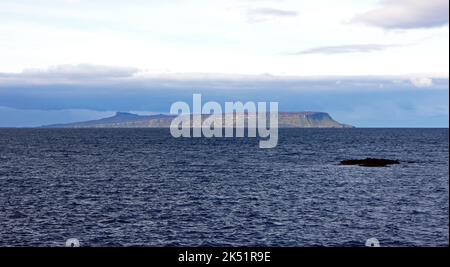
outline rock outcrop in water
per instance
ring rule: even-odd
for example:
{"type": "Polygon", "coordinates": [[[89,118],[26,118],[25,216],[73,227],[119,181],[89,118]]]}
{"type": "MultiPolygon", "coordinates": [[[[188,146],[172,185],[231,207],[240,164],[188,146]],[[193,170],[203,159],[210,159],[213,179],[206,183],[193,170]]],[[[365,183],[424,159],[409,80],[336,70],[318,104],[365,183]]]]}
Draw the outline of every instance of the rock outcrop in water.
{"type": "MultiPolygon", "coordinates": [[[[118,112],[115,116],[98,120],[83,122],[44,126],[44,128],[169,128],[171,123],[175,116],[171,115],[162,115],[164,114],[142,116],[130,113],[118,112]]],[[[321,112],[281,112],[279,115],[279,128],[353,128],[353,126],[342,124],[334,120],[329,114],[321,112]]],[[[235,118],[230,120],[234,122],[234,126],[238,121],[243,121],[246,123],[251,116],[257,116],[254,114],[236,114],[235,118]]],[[[212,115],[213,116],[222,116],[224,120],[233,115],[231,114],[225,114],[223,115],[212,115]]],[[[203,121],[211,115],[201,115],[203,121]]]]}
{"type": "Polygon", "coordinates": [[[396,160],[383,159],[367,158],[366,159],[360,160],[345,160],[341,161],[341,165],[356,165],[364,167],[385,167],[389,165],[400,164],[400,161],[396,160]]]}

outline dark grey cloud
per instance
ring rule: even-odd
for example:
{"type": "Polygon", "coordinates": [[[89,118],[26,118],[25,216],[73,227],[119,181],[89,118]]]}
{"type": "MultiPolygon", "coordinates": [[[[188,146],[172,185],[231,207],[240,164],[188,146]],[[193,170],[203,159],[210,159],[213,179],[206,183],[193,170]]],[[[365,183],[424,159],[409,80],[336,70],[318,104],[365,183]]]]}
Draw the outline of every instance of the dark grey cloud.
{"type": "Polygon", "coordinates": [[[352,44],[348,45],[328,46],[315,47],[304,50],[297,52],[292,53],[288,53],[288,55],[294,55],[315,54],[332,54],[355,53],[364,53],[380,51],[391,48],[395,47],[399,47],[401,45],[389,44],[352,44]]]}
{"type": "Polygon", "coordinates": [[[247,17],[248,21],[253,23],[256,22],[261,22],[278,18],[283,18],[294,17],[298,16],[298,12],[293,10],[287,10],[272,8],[254,8],[256,9],[251,9],[247,10],[247,17]]]}
{"type": "Polygon", "coordinates": [[[136,111],[164,113],[168,112],[172,103],[179,101],[192,102],[192,93],[202,93],[203,103],[214,101],[221,103],[228,101],[252,101],[279,102],[280,111],[323,111],[328,112],[339,121],[362,127],[448,127],[448,79],[433,79],[432,88],[415,88],[407,77],[345,77],[309,78],[294,77],[286,78],[274,76],[272,77],[250,77],[239,82],[232,77],[210,77],[209,81],[202,78],[197,80],[192,77],[187,80],[170,81],[170,77],[162,77],[158,80],[147,80],[141,84],[121,81],[120,83],[95,85],[86,84],[76,85],[33,85],[28,84],[0,86],[0,127],[21,126],[33,126],[80,121],[99,116],[106,117],[108,112],[123,111],[136,111]]]}
{"type": "Polygon", "coordinates": [[[350,21],[356,23],[361,23],[372,26],[388,29],[402,29],[425,28],[440,27],[449,23],[449,0],[385,0],[380,2],[379,7],[364,13],[359,14],[350,21]]]}

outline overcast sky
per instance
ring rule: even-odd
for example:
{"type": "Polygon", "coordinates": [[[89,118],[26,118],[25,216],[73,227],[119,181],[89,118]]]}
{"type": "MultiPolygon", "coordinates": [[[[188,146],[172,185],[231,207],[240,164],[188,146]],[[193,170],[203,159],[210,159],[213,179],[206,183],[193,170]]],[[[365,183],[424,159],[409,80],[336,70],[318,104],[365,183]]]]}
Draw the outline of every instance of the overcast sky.
{"type": "Polygon", "coordinates": [[[0,72],[18,72],[28,68],[43,68],[64,64],[90,63],[100,65],[133,67],[154,72],[206,72],[248,74],[258,74],[262,73],[300,75],[386,75],[417,73],[449,73],[449,59],[448,0],[318,0],[310,1],[288,0],[175,0],[155,1],[133,0],[126,1],[108,0],[13,0],[0,2],[0,72]]]}
{"type": "MultiPolygon", "coordinates": [[[[448,84],[449,62],[449,0],[443,0],[239,0],[166,0],[162,1],[134,0],[124,1],[108,0],[12,0],[0,2],[0,126],[17,125],[22,126],[31,124],[20,119],[35,114],[34,124],[100,117],[119,108],[112,104],[88,105],[99,88],[111,88],[107,95],[147,95],[149,90],[165,88],[159,95],[175,94],[180,88],[216,90],[225,97],[223,91],[232,92],[226,97],[240,100],[242,88],[260,88],[265,90],[254,95],[264,95],[269,102],[279,89],[283,92],[294,91],[297,96],[315,91],[317,103],[326,103],[331,91],[349,97],[329,104],[328,110],[345,120],[353,120],[361,106],[356,104],[350,109],[349,91],[358,99],[358,95],[373,92],[384,95],[377,100],[375,111],[382,106],[398,111],[407,106],[410,111],[414,107],[417,121],[401,116],[387,123],[369,124],[375,116],[365,109],[366,118],[359,116],[356,122],[367,126],[393,125],[426,126],[427,118],[435,122],[432,126],[448,126],[448,84]],[[57,95],[51,103],[39,98],[46,95],[57,95]],[[58,85],[70,85],[56,91],[47,91],[58,85]],[[56,120],[44,112],[59,112],[56,120]],[[420,90],[421,98],[411,97],[420,90]],[[67,95],[80,100],[71,102],[67,95]]],[[[134,110],[166,111],[149,100],[148,105],[135,106],[134,110]]],[[[283,103],[287,110],[292,108],[291,101],[300,102],[287,96],[283,103]]],[[[133,111],[132,104],[119,106],[133,111]]]]}

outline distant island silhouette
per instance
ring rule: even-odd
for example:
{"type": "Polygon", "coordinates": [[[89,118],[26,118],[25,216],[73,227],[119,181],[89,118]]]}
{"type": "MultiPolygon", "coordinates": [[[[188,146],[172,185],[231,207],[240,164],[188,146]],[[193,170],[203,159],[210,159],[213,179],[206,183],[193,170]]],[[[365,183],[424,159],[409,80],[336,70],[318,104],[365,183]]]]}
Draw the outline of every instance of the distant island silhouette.
{"type": "MultiPolygon", "coordinates": [[[[157,115],[141,115],[125,112],[117,112],[114,116],[96,120],[63,124],[58,124],[42,126],[44,128],[169,128],[172,121],[176,116],[172,115],[159,114],[157,115]]],[[[279,128],[355,128],[353,126],[337,122],[327,113],[322,112],[279,112],[279,128]]],[[[235,115],[234,122],[241,120],[247,121],[250,116],[255,116],[255,114],[249,114],[239,113],[235,115]]],[[[210,116],[221,116],[219,115],[202,115],[202,120],[210,116]]],[[[228,116],[232,116],[232,114],[222,114],[224,119],[228,116]]]]}

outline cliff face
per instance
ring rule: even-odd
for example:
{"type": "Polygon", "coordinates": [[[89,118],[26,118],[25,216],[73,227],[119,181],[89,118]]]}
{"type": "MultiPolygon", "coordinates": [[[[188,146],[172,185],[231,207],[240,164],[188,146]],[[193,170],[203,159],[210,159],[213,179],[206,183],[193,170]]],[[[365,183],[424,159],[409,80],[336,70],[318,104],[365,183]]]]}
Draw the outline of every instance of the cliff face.
{"type": "MultiPolygon", "coordinates": [[[[94,121],[44,126],[46,128],[169,128],[172,121],[176,116],[170,115],[156,115],[144,116],[128,113],[118,112],[115,116],[94,121]]],[[[290,112],[288,113],[279,113],[279,128],[352,128],[352,126],[339,123],[332,118],[329,114],[321,112],[290,112]]],[[[255,117],[255,114],[236,114],[235,118],[230,120],[231,114],[222,115],[224,125],[228,127],[236,127],[236,125],[246,125],[248,120],[255,117]],[[225,120],[233,121],[233,126],[225,124],[225,120]]],[[[201,121],[209,117],[208,115],[201,115],[201,121]]],[[[195,123],[193,127],[198,127],[195,123]]]]}
{"type": "Polygon", "coordinates": [[[328,113],[320,112],[299,112],[295,113],[279,113],[279,127],[282,128],[353,128],[349,125],[342,124],[334,120],[328,113]]]}

